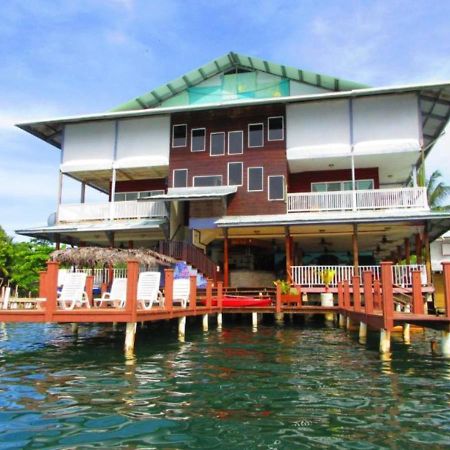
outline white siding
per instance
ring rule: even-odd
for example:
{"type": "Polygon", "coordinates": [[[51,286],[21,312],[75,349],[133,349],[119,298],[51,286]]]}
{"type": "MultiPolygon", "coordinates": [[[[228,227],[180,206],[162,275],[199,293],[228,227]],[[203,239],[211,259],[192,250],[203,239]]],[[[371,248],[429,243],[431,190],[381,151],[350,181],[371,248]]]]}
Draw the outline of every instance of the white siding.
{"type": "Polygon", "coordinates": [[[288,160],[297,159],[322,158],[333,156],[343,156],[350,155],[349,108],[347,100],[335,100],[318,102],[290,104],[286,106],[287,150],[287,154],[288,160]]]}
{"type": "Polygon", "coordinates": [[[306,95],[320,93],[327,93],[331,91],[317,86],[314,86],[307,84],[290,80],[289,85],[290,83],[290,94],[291,96],[302,95],[306,95]]]}
{"type": "Polygon", "coordinates": [[[389,95],[358,98],[353,101],[355,154],[387,153],[411,151],[418,151],[420,147],[420,135],[417,97],[413,94],[405,94],[401,95],[389,95]]]}
{"type": "Polygon", "coordinates": [[[111,169],[113,160],[115,136],[115,121],[97,121],[77,124],[69,124],[65,126],[63,152],[63,158],[61,168],[63,172],[72,172],[88,170],[94,170],[111,169]]]}
{"type": "Polygon", "coordinates": [[[134,167],[167,166],[169,162],[170,130],[170,116],[165,115],[156,117],[122,120],[119,123],[117,149],[117,158],[114,166],[118,168],[134,167]]]}

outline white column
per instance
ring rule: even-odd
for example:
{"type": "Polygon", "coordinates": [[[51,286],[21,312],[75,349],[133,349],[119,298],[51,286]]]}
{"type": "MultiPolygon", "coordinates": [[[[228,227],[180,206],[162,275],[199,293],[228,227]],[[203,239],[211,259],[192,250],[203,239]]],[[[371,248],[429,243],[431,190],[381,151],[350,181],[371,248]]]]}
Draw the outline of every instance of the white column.
{"type": "Polygon", "coordinates": [[[126,354],[134,351],[135,339],[137,324],[136,322],[128,322],[126,325],[125,345],[124,346],[126,354]]]}
{"type": "Polygon", "coordinates": [[[182,317],[179,317],[178,322],[178,337],[181,342],[184,342],[185,338],[186,316],[182,317]]]}
{"type": "Polygon", "coordinates": [[[367,339],[367,324],[363,322],[360,322],[359,329],[359,342],[361,343],[365,343],[367,339]]]}
{"type": "Polygon", "coordinates": [[[218,330],[221,330],[222,329],[223,317],[222,313],[218,313],[217,316],[217,326],[218,330]]]}
{"type": "Polygon", "coordinates": [[[406,323],[404,323],[402,329],[402,334],[404,343],[409,345],[411,343],[410,336],[410,324],[406,323]]]}
{"type": "Polygon", "coordinates": [[[339,324],[338,324],[340,328],[344,328],[345,326],[345,316],[343,314],[339,314],[339,324]]]}
{"type": "Polygon", "coordinates": [[[58,186],[57,203],[56,218],[56,222],[60,221],[59,220],[59,208],[62,202],[62,198],[63,180],[63,174],[60,170],[59,175],[58,186]]]}
{"type": "Polygon", "coordinates": [[[116,185],[116,170],[114,167],[112,170],[111,195],[110,206],[110,220],[113,220],[114,218],[114,201],[116,185]]]}
{"type": "Polygon", "coordinates": [[[206,332],[208,331],[208,314],[204,314],[202,317],[202,319],[203,331],[206,332]]]}
{"type": "Polygon", "coordinates": [[[380,342],[379,349],[380,353],[384,354],[390,352],[390,331],[381,328],[380,333],[380,342]]]}
{"type": "Polygon", "coordinates": [[[253,328],[257,328],[258,324],[258,313],[256,312],[252,312],[252,326],[253,328]]]}
{"type": "Polygon", "coordinates": [[[283,325],[284,323],[284,313],[275,313],[275,320],[278,325],[283,325]]]}
{"type": "Polygon", "coordinates": [[[351,166],[352,186],[352,208],[355,212],[357,209],[357,205],[356,188],[356,184],[355,165],[354,156],[352,152],[351,159],[351,166]]]}
{"type": "Polygon", "coordinates": [[[443,356],[448,357],[450,357],[450,332],[448,331],[442,331],[441,338],[441,348],[443,356]]]}
{"type": "Polygon", "coordinates": [[[82,182],[81,185],[80,199],[80,203],[84,204],[85,202],[86,189],[86,185],[85,182],[82,182]]]}

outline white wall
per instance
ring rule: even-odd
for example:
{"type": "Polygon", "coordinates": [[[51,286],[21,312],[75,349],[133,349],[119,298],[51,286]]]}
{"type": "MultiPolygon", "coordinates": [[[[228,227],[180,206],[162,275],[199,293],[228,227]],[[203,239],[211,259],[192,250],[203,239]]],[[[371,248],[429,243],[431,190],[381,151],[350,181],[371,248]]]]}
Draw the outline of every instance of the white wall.
{"type": "Polygon", "coordinates": [[[117,152],[116,161],[114,164],[116,168],[155,166],[164,166],[169,164],[170,136],[170,115],[132,119],[120,120],[118,129],[117,152]]]}
{"type": "Polygon", "coordinates": [[[442,267],[441,263],[445,261],[446,262],[450,261],[450,236],[445,235],[445,238],[444,236],[430,243],[430,251],[432,267],[432,271],[438,271],[438,272],[442,271],[442,267]]]}
{"type": "Polygon", "coordinates": [[[350,155],[349,109],[348,100],[335,100],[328,101],[288,104],[286,108],[286,123],[287,155],[288,159],[303,159],[350,155]]]}
{"type": "Polygon", "coordinates": [[[85,170],[92,170],[111,169],[113,160],[115,136],[115,121],[97,121],[74,124],[69,124],[65,126],[61,170],[64,172],[73,172],[85,170]]]}

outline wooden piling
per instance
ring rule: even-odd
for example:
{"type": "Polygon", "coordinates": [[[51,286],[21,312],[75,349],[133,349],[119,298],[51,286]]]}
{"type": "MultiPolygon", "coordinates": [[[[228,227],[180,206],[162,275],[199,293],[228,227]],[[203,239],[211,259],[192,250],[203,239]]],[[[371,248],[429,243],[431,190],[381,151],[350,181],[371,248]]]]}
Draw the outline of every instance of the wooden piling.
{"type": "Polygon", "coordinates": [[[383,315],[384,329],[388,330],[388,331],[392,330],[394,321],[393,320],[394,311],[393,288],[392,262],[382,262],[381,265],[382,296],[383,309],[383,315]]]}
{"type": "Polygon", "coordinates": [[[351,305],[350,304],[350,289],[349,282],[348,280],[344,280],[343,284],[344,298],[344,308],[347,310],[349,310],[351,305]]]}
{"type": "Polygon", "coordinates": [[[422,292],[421,274],[421,270],[412,270],[412,312],[415,314],[424,314],[424,304],[422,292]]]}
{"type": "Polygon", "coordinates": [[[89,305],[92,306],[94,305],[93,300],[93,294],[94,280],[94,276],[92,275],[88,275],[86,278],[85,289],[88,299],[89,305]]]}
{"type": "Polygon", "coordinates": [[[374,309],[373,304],[373,292],[372,287],[373,279],[373,275],[371,271],[365,271],[363,274],[363,279],[364,301],[364,309],[366,314],[372,314],[374,309]]]}
{"type": "Polygon", "coordinates": [[[191,275],[190,277],[190,281],[189,302],[189,309],[195,311],[197,307],[197,276],[195,275],[191,275]]]}
{"type": "Polygon", "coordinates": [[[172,312],[173,310],[173,287],[174,273],[173,269],[165,269],[165,286],[164,290],[165,298],[165,307],[166,311],[172,312]]]}
{"type": "Polygon", "coordinates": [[[57,308],[57,289],[58,277],[59,263],[54,261],[47,261],[47,273],[45,277],[46,285],[45,291],[47,300],[45,310],[45,321],[50,323],[57,308]]]}
{"type": "Polygon", "coordinates": [[[443,268],[444,280],[444,302],[445,316],[446,318],[450,318],[450,262],[443,262],[442,264],[443,268]]]}
{"type": "Polygon", "coordinates": [[[354,311],[358,312],[361,311],[361,303],[360,282],[360,277],[358,276],[354,276],[352,277],[353,297],[353,305],[354,311]]]}
{"type": "MultiPolygon", "coordinates": [[[[126,306],[125,308],[127,313],[130,315],[130,322],[135,323],[137,322],[137,311],[138,307],[137,302],[137,287],[139,272],[139,265],[138,261],[134,260],[128,260],[127,265],[127,285],[126,306]]],[[[128,333],[132,333],[128,329],[127,327],[128,333]]]]}

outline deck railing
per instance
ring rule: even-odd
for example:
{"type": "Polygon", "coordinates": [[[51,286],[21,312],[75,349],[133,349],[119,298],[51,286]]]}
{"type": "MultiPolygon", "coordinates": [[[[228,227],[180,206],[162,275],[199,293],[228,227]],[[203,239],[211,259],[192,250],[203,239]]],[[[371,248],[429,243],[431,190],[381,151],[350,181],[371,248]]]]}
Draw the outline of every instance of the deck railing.
{"type": "Polygon", "coordinates": [[[168,215],[164,202],[158,201],[119,201],[121,202],[95,203],[65,204],[59,205],[58,212],[58,222],[73,222],[102,220],[152,218],[160,218],[168,215]]]}
{"type": "Polygon", "coordinates": [[[289,193],[287,197],[287,212],[309,212],[349,210],[371,210],[394,209],[429,209],[425,187],[407,187],[403,188],[381,189],[346,191],[324,192],[289,193]]]}
{"type": "MultiPolygon", "coordinates": [[[[324,286],[323,275],[325,271],[334,271],[335,274],[329,287],[336,287],[339,283],[350,279],[355,273],[354,266],[338,266],[316,265],[314,266],[291,266],[291,274],[294,284],[307,287],[320,287],[324,286]]],[[[394,286],[408,287],[412,286],[412,270],[420,270],[422,275],[422,285],[427,284],[426,270],[425,265],[395,265],[392,267],[393,273],[394,286]]],[[[366,271],[370,271],[374,274],[374,279],[380,279],[380,265],[367,265],[365,266],[359,266],[357,275],[359,276],[362,284],[362,274],[366,271]]]]}

